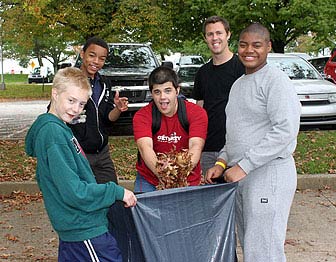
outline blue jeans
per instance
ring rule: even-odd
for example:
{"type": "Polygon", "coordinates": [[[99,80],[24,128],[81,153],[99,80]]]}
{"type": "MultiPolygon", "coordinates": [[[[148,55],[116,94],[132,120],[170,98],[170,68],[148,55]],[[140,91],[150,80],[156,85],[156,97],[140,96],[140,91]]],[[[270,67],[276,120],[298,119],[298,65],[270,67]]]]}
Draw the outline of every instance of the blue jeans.
{"type": "Polygon", "coordinates": [[[147,181],[138,171],[137,173],[134,186],[134,193],[142,193],[156,191],[156,187],[152,184],[147,181]]]}

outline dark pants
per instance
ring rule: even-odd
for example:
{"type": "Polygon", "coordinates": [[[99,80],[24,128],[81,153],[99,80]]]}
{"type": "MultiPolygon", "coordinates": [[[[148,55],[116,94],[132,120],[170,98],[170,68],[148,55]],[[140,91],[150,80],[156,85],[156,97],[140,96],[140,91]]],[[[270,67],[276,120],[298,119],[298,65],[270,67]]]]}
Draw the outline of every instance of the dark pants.
{"type": "Polygon", "coordinates": [[[86,154],[88,160],[90,164],[92,170],[95,176],[96,180],[98,184],[103,184],[112,181],[118,184],[117,179],[116,173],[115,169],[114,164],[110,156],[109,147],[107,144],[99,153],[95,154],[86,154]]]}
{"type": "Polygon", "coordinates": [[[114,262],[122,262],[122,255],[120,250],[117,245],[115,238],[108,232],[94,238],[83,241],[73,242],[65,242],[60,240],[59,244],[58,261],[61,262],[75,261],[114,262]]]}

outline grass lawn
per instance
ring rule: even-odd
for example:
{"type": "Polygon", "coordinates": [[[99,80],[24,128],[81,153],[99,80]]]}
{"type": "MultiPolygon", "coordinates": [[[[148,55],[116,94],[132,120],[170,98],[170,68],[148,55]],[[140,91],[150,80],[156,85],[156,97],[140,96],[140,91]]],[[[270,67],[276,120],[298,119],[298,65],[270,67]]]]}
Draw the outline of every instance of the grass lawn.
{"type": "Polygon", "coordinates": [[[27,83],[28,81],[28,74],[4,74],[4,81],[6,84],[9,83],[15,83],[20,84],[27,83]]]}
{"type": "MultiPolygon", "coordinates": [[[[314,174],[325,173],[336,174],[336,129],[329,131],[300,131],[298,138],[298,144],[294,155],[296,163],[298,174],[314,174]]],[[[35,159],[27,157],[24,152],[24,144],[23,140],[13,141],[0,140],[0,157],[1,161],[0,170],[0,181],[29,180],[33,179],[34,177],[36,163],[35,159]]],[[[27,74],[5,74],[4,78],[6,85],[6,90],[0,90],[0,100],[17,99],[49,99],[51,85],[45,85],[27,84],[27,74]]],[[[110,137],[110,144],[111,154],[114,161],[120,179],[133,179],[135,176],[135,164],[137,160],[137,151],[133,137],[110,137]]]]}
{"type": "Polygon", "coordinates": [[[296,163],[298,174],[314,174],[325,173],[336,174],[336,130],[324,131],[300,131],[298,138],[298,143],[295,151],[294,156],[296,163]]]}
{"type": "MultiPolygon", "coordinates": [[[[294,155],[296,163],[298,174],[336,174],[336,130],[331,131],[301,131],[298,137],[298,145],[294,155]]],[[[24,140],[15,141],[7,140],[0,140],[0,155],[2,162],[0,169],[0,181],[15,181],[30,180],[34,179],[35,169],[36,163],[35,159],[26,156],[24,152],[24,140]]],[[[110,137],[110,147],[112,159],[114,160],[119,179],[135,179],[135,164],[137,160],[137,151],[133,137],[110,137]]]]}
{"type": "Polygon", "coordinates": [[[28,74],[5,74],[4,79],[6,90],[0,90],[0,101],[8,100],[37,99],[49,99],[50,95],[51,85],[49,84],[28,84],[28,74]]]}

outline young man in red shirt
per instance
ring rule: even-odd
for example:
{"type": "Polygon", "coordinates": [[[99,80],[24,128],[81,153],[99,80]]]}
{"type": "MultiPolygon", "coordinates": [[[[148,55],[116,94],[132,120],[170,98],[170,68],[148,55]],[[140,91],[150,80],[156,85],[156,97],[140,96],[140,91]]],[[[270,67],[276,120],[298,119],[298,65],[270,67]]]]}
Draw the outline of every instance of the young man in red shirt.
{"type": "Polygon", "coordinates": [[[133,121],[134,137],[140,153],[140,158],[136,165],[137,173],[134,190],[134,192],[146,192],[155,191],[159,181],[156,168],[157,158],[157,153],[166,153],[170,151],[174,148],[178,151],[186,148],[191,155],[193,170],[187,178],[188,185],[199,185],[201,181],[201,175],[200,158],[206,137],[208,121],[206,111],[199,106],[185,100],[181,101],[185,104],[186,113],[189,126],[187,131],[183,126],[178,116],[178,97],[180,89],[178,82],[178,78],[174,70],[167,67],[161,66],[153,71],[149,77],[149,87],[153,97],[153,101],[138,111],[135,115],[133,121]],[[161,125],[158,131],[152,135],[152,110],[154,103],[161,114],[161,125]]]}

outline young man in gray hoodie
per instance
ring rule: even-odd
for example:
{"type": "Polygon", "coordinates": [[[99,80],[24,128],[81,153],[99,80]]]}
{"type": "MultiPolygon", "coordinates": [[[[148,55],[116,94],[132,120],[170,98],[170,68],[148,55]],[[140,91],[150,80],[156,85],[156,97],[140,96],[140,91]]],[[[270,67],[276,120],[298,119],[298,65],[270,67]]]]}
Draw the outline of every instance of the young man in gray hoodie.
{"type": "Polygon", "coordinates": [[[224,173],[224,179],[228,182],[234,182],[239,181],[236,197],[236,219],[239,239],[242,247],[245,262],[286,261],[284,246],[288,217],[296,188],[297,176],[294,160],[292,154],[295,150],[300,121],[300,104],[294,88],[290,80],[284,72],[267,64],[267,55],[271,50],[270,32],[262,25],[254,23],[243,30],[240,35],[238,50],[239,57],[246,69],[246,74],[237,80],[232,87],[226,109],[227,120],[226,144],[220,152],[215,166],[208,170],[206,177],[207,183],[213,183],[212,179],[218,177],[224,173]]]}

